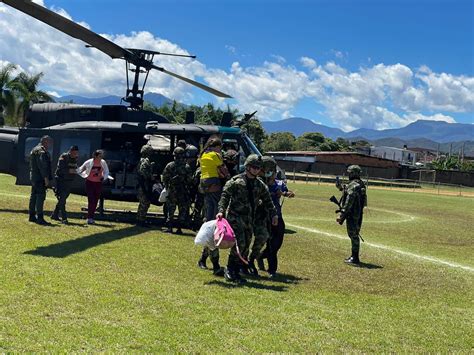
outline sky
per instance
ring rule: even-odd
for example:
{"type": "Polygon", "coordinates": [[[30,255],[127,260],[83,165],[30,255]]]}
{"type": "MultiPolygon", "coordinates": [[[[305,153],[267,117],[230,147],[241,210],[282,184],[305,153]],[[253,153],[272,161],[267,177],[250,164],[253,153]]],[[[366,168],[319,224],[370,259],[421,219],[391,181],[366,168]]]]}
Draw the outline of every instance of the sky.
{"type": "MultiPolygon", "coordinates": [[[[160,72],[151,72],[145,92],[157,92],[183,103],[200,105],[210,102],[224,108],[228,106],[243,112],[257,111],[260,120],[278,120],[291,117],[303,117],[328,126],[349,130],[360,128],[384,129],[401,127],[420,119],[441,120],[449,122],[474,123],[474,1],[468,0],[220,0],[140,0],[128,1],[102,0],[37,0],[36,2],[85,26],[126,48],[152,49],[163,52],[196,54],[196,60],[163,56],[154,58],[156,64],[178,74],[204,83],[231,95],[234,99],[220,99],[160,72]]],[[[90,97],[125,94],[125,66],[122,60],[114,60],[97,50],[85,47],[83,42],[72,38],[4,4],[0,4],[0,66],[10,62],[33,75],[43,71],[42,89],[56,95],[80,95],[90,97]]]]}

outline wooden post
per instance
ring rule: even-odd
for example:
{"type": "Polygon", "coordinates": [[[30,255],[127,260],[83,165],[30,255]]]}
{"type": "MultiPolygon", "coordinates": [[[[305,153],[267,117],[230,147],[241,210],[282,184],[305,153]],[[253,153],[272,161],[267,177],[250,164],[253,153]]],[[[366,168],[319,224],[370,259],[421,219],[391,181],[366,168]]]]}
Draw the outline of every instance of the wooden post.
{"type": "Polygon", "coordinates": [[[321,181],[321,170],[319,173],[318,185],[320,185],[321,181]]]}
{"type": "Polygon", "coordinates": [[[294,163],[293,172],[293,181],[295,184],[296,180],[296,162],[294,163]]]}
{"type": "Polygon", "coordinates": [[[308,184],[309,173],[307,171],[306,174],[306,184],[308,184]]]}

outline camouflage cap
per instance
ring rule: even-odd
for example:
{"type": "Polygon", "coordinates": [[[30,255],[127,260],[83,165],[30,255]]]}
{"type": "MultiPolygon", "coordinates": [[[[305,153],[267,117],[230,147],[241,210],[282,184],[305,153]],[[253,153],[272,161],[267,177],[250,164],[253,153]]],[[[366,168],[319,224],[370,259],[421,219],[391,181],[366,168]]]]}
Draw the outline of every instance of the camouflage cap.
{"type": "Polygon", "coordinates": [[[273,157],[269,156],[263,156],[262,159],[263,164],[263,168],[266,172],[269,171],[275,171],[276,169],[277,164],[273,157]]]}
{"type": "Polygon", "coordinates": [[[173,152],[173,155],[177,157],[177,156],[184,157],[185,153],[185,149],[184,149],[180,147],[176,147],[173,152]]]}
{"type": "Polygon", "coordinates": [[[245,167],[252,166],[259,167],[261,168],[263,164],[262,159],[262,157],[256,154],[250,154],[246,159],[244,165],[245,167]]]}
{"type": "Polygon", "coordinates": [[[149,156],[153,151],[152,145],[146,144],[144,145],[143,145],[140,151],[140,154],[143,156],[149,156]]]}
{"type": "Polygon", "coordinates": [[[348,167],[347,172],[347,173],[355,175],[360,176],[362,172],[362,170],[359,165],[352,165],[348,167]]]}

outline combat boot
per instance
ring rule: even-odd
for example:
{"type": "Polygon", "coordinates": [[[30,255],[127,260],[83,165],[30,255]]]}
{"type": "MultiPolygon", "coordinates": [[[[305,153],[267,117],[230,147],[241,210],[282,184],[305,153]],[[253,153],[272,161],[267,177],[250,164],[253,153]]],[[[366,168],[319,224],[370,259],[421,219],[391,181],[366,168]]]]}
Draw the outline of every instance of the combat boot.
{"type": "Polygon", "coordinates": [[[216,276],[224,276],[224,269],[220,266],[219,262],[213,262],[213,274],[216,276]]]}
{"type": "Polygon", "coordinates": [[[37,224],[42,225],[50,225],[50,223],[45,220],[44,219],[43,214],[38,214],[38,216],[36,222],[37,224]]]}
{"type": "Polygon", "coordinates": [[[355,265],[360,264],[359,256],[357,252],[353,252],[351,256],[349,258],[345,259],[345,263],[349,264],[353,264],[355,265]]]}
{"type": "Polygon", "coordinates": [[[206,260],[207,260],[207,256],[204,251],[203,251],[202,255],[198,262],[198,267],[202,269],[207,269],[206,260]]]}
{"type": "Polygon", "coordinates": [[[250,259],[248,262],[248,271],[250,275],[257,276],[259,275],[257,268],[256,268],[254,263],[254,259],[250,259]]]}
{"type": "Polygon", "coordinates": [[[28,221],[31,222],[36,223],[37,220],[35,214],[30,213],[29,216],[29,217],[28,221]]]}
{"type": "Polygon", "coordinates": [[[179,235],[183,235],[183,232],[181,228],[179,227],[178,227],[175,232],[175,234],[179,235]]]}

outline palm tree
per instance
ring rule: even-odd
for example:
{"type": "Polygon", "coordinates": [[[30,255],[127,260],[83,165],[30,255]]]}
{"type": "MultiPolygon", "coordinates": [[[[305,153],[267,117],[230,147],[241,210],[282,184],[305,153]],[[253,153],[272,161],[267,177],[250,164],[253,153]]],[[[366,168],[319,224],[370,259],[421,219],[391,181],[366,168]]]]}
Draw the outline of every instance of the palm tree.
{"type": "Polygon", "coordinates": [[[43,76],[43,72],[35,75],[29,75],[25,73],[20,73],[13,81],[12,86],[15,91],[22,99],[17,108],[17,112],[18,116],[21,120],[19,123],[20,126],[24,126],[26,121],[26,114],[28,110],[30,105],[34,103],[45,102],[50,102],[54,101],[52,97],[45,92],[37,89],[39,82],[43,76]]]}
{"type": "Polygon", "coordinates": [[[5,122],[5,118],[14,115],[16,100],[14,93],[12,89],[12,81],[11,74],[17,67],[13,64],[9,63],[0,69],[0,125],[3,125],[5,122]]]}

